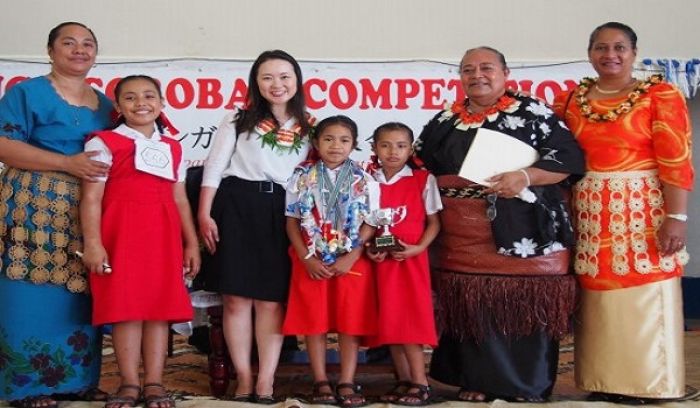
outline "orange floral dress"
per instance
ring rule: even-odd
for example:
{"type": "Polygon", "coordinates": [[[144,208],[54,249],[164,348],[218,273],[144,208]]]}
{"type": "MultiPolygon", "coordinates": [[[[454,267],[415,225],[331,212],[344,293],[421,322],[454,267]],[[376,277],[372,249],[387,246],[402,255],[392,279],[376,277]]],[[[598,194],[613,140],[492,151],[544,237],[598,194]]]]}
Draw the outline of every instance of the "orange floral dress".
{"type": "Polygon", "coordinates": [[[651,77],[626,97],[601,100],[588,100],[585,95],[592,80],[584,80],[577,88],[557,96],[554,105],[555,112],[563,118],[585,153],[587,174],[574,188],[574,206],[577,236],[577,246],[574,266],[584,289],[605,290],[637,286],[679,276],[688,260],[688,254],[684,249],[671,256],[661,257],[657,249],[656,231],[663,221],[665,214],[664,208],[663,185],[671,185],[687,190],[691,190],[694,174],[691,159],[691,131],[687,108],[683,96],[673,85],[660,81],[659,77],[651,77]]]}

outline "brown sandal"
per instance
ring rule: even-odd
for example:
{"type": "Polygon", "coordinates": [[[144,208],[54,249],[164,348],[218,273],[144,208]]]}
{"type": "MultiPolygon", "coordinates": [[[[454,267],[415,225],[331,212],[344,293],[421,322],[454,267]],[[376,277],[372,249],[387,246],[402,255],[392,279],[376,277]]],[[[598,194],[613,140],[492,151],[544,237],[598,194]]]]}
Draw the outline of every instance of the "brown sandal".
{"type": "Polygon", "coordinates": [[[426,385],[417,383],[412,383],[408,391],[395,402],[399,405],[410,406],[422,406],[430,404],[432,400],[432,388],[430,385],[426,385]],[[412,392],[411,390],[416,390],[412,392]]]}
{"type": "Polygon", "coordinates": [[[362,407],[368,404],[364,396],[360,393],[361,387],[355,384],[351,383],[339,383],[336,387],[336,392],[337,398],[339,405],[343,408],[353,408],[362,407]],[[339,389],[349,389],[352,391],[347,394],[340,394],[339,389]]]}
{"type": "Polygon", "coordinates": [[[104,408],[122,407],[135,407],[138,405],[139,397],[141,391],[141,387],[137,385],[129,384],[121,384],[115,395],[110,395],[107,399],[105,403],[104,408]],[[128,395],[120,395],[123,390],[129,390],[129,389],[138,391],[137,392],[135,397],[128,395]]]}
{"type": "Polygon", "coordinates": [[[310,397],[310,404],[336,404],[337,400],[335,394],[331,392],[322,392],[319,390],[323,387],[328,387],[332,391],[332,386],[330,382],[326,380],[327,381],[319,381],[314,383],[312,389],[312,393],[310,397]]]}
{"type": "Polygon", "coordinates": [[[379,401],[387,403],[393,403],[400,399],[409,389],[412,383],[409,381],[398,381],[393,387],[390,391],[380,396],[379,401]]]}
{"type": "Polygon", "coordinates": [[[143,385],[144,390],[143,394],[144,408],[159,408],[161,404],[165,404],[169,408],[175,408],[176,404],[174,399],[169,395],[163,385],[159,383],[148,383],[143,385]],[[148,395],[144,392],[146,388],[159,388],[162,392],[160,393],[148,395]]]}

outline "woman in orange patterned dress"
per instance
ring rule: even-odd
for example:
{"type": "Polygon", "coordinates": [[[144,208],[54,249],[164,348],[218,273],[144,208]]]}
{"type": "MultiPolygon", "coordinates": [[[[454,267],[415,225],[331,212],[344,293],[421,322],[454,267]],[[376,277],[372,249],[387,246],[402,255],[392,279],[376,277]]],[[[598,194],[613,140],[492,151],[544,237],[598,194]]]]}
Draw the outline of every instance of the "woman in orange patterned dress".
{"type": "Polygon", "coordinates": [[[576,185],[573,198],[576,216],[577,246],[574,266],[582,287],[582,303],[575,333],[575,374],[577,386],[592,393],[592,398],[613,401],[675,399],[685,395],[682,299],[680,279],[688,259],[686,250],[688,193],[692,188],[694,173],[691,161],[690,123],[684,98],[679,91],[656,75],[646,80],[637,80],[632,75],[637,49],[635,32],[624,24],[612,22],[597,27],[591,35],[588,50],[589,60],[600,78],[584,78],[576,88],[557,97],[554,108],[571,129],[586,155],[587,175],[576,185]]]}

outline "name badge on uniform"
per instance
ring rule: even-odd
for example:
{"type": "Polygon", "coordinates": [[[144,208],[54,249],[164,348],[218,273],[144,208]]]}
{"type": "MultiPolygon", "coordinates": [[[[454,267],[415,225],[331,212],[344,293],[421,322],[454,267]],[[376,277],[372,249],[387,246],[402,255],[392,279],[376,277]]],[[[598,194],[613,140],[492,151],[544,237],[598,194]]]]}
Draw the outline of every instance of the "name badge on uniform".
{"type": "Polygon", "coordinates": [[[171,180],[175,180],[174,174],[172,153],[169,145],[165,142],[141,139],[134,140],[136,149],[135,158],[135,166],[137,170],[157,176],[171,180]]]}

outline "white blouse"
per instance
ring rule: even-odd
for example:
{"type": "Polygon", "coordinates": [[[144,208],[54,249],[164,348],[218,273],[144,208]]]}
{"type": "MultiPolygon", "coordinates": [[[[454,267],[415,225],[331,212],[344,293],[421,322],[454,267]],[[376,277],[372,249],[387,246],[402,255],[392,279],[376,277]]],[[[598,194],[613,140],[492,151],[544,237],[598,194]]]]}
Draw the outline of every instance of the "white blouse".
{"type": "MultiPolygon", "coordinates": [[[[423,202],[424,200],[426,215],[434,214],[443,209],[439,191],[436,179],[432,174],[429,174],[427,180],[425,188],[423,192],[423,202]]],[[[385,184],[390,185],[395,183],[400,180],[400,178],[413,175],[413,170],[406,164],[402,169],[389,180],[387,181],[382,168],[375,175],[375,177],[380,184],[385,184]]]]}
{"type": "MultiPolygon", "coordinates": [[[[93,160],[102,162],[111,166],[113,162],[113,156],[110,149],[106,145],[103,140],[96,136],[86,142],[84,150],[86,151],[96,151],[100,153],[92,157],[93,160]]],[[[140,132],[127,126],[125,123],[112,130],[114,132],[133,140],[142,139],[147,139],[153,141],[160,141],[162,137],[158,131],[156,126],[154,124],[154,129],[150,139],[148,138],[140,132]]],[[[184,158],[182,156],[177,170],[178,178],[177,182],[184,182],[186,177],[186,166],[184,158]]],[[[97,181],[106,182],[109,176],[108,175],[103,177],[96,177],[97,181]]]]}
{"type": "MultiPolygon", "coordinates": [[[[224,177],[233,176],[250,181],[272,181],[284,187],[296,166],[306,159],[310,147],[308,137],[304,137],[301,148],[297,151],[272,149],[268,146],[262,146],[261,136],[254,131],[237,134],[234,120],[239,110],[235,110],[224,117],[216,132],[209,155],[204,166],[202,186],[217,188],[224,177]]],[[[297,123],[296,118],[292,117],[280,127],[284,129],[290,129],[297,123]]]]}

